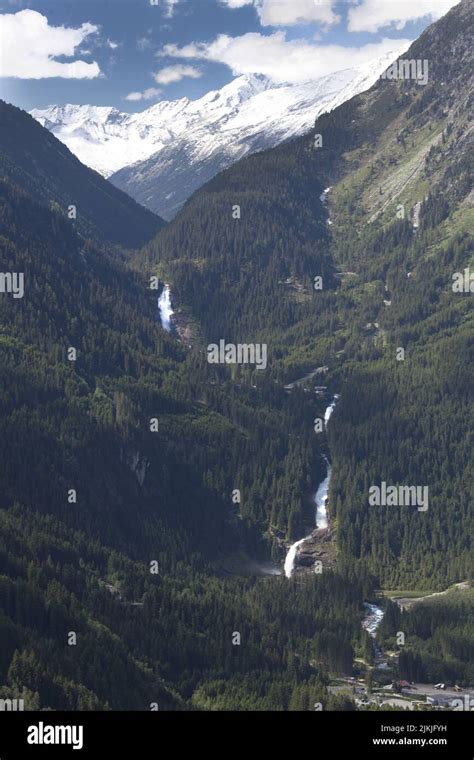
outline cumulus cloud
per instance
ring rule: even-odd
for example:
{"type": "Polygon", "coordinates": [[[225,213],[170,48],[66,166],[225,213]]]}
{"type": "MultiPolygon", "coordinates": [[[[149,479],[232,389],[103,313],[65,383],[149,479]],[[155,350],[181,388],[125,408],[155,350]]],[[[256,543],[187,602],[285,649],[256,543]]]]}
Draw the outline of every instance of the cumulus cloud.
{"type": "Polygon", "coordinates": [[[460,1],[458,0],[413,0],[373,0],[362,0],[361,4],[349,9],[348,16],[348,30],[352,32],[375,32],[384,27],[392,26],[398,29],[403,29],[407,23],[421,18],[428,17],[433,21],[441,17],[460,1]]]}
{"type": "Polygon", "coordinates": [[[38,79],[56,77],[71,79],[90,79],[99,76],[101,67],[95,62],[89,63],[79,59],[69,62],[54,60],[60,57],[75,57],[77,50],[85,39],[98,31],[98,26],[85,22],[80,28],[71,28],[63,26],[54,27],[49,24],[47,17],[33,10],[24,10],[13,14],[0,14],[0,76],[24,79],[38,79]]]}
{"type": "Polygon", "coordinates": [[[162,90],[158,88],[151,87],[141,91],[131,92],[124,97],[125,100],[135,102],[146,100],[151,100],[157,97],[161,94],[162,90]]]}
{"type": "MultiPolygon", "coordinates": [[[[348,7],[348,30],[356,32],[375,32],[386,26],[393,26],[398,29],[403,29],[406,23],[425,17],[437,20],[460,0],[344,0],[344,4],[348,7]]],[[[237,9],[252,5],[258,14],[262,26],[290,26],[317,22],[327,28],[336,25],[342,18],[334,11],[339,0],[218,0],[220,4],[230,9],[237,9]]],[[[156,0],[162,4],[167,16],[172,16],[176,5],[184,0],[156,0]]]]}
{"type": "Polygon", "coordinates": [[[166,85],[177,82],[186,77],[196,79],[202,77],[202,72],[194,66],[178,64],[165,67],[154,74],[155,81],[159,84],[166,85]]]}
{"type": "Polygon", "coordinates": [[[317,22],[330,26],[338,22],[341,18],[332,10],[337,0],[220,0],[223,4],[232,9],[240,8],[249,5],[253,5],[259,15],[261,24],[265,26],[287,26],[317,22]]]}
{"type": "Polygon", "coordinates": [[[295,83],[309,81],[351,67],[357,66],[394,51],[408,48],[411,41],[403,39],[387,39],[357,47],[351,47],[334,44],[322,45],[306,40],[287,40],[284,31],[279,31],[269,35],[262,35],[258,33],[249,33],[236,37],[220,34],[214,41],[207,43],[192,43],[180,48],[174,44],[165,45],[160,54],[178,58],[204,60],[226,64],[235,75],[250,73],[261,73],[276,83],[295,83]]]}
{"type": "MultiPolygon", "coordinates": [[[[198,78],[202,76],[202,72],[198,69],[190,65],[176,64],[165,67],[154,74],[153,77],[158,84],[166,85],[177,82],[185,77],[198,78]]],[[[150,87],[142,91],[136,91],[128,93],[123,99],[134,102],[152,100],[156,98],[162,93],[162,89],[154,87],[150,87]]]]}
{"type": "Polygon", "coordinates": [[[289,25],[303,24],[314,22],[319,22],[327,26],[335,25],[341,18],[332,10],[336,0],[264,0],[256,5],[262,26],[289,25]]]}

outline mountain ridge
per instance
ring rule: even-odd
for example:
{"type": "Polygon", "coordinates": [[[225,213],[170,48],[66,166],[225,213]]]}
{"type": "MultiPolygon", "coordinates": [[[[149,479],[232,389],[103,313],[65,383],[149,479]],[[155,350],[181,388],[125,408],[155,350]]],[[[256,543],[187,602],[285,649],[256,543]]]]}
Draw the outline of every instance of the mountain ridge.
{"type": "Polygon", "coordinates": [[[128,114],[111,107],[81,106],[70,105],[33,110],[31,114],[49,129],[86,163],[104,174],[116,185],[152,211],[169,220],[194,191],[221,170],[249,153],[271,147],[307,131],[322,111],[331,110],[358,92],[368,88],[396,56],[401,46],[394,45],[394,51],[354,68],[347,68],[302,84],[274,84],[266,76],[253,74],[239,76],[218,90],[213,90],[196,100],[162,101],[139,113],[128,114]]]}
{"type": "MultiPolygon", "coordinates": [[[[173,221],[143,250],[143,266],[160,268],[171,287],[175,308],[187,313],[195,325],[196,340],[217,342],[222,336],[239,344],[258,340],[268,344],[268,371],[277,383],[287,383],[321,365],[331,368],[324,382],[341,394],[329,433],[334,464],[329,514],[337,522],[339,547],[390,585],[418,582],[414,568],[423,564],[420,547],[429,553],[433,535],[449,536],[458,553],[446,567],[444,555],[434,550],[427,573],[455,581],[465,575],[468,555],[465,536],[455,519],[466,520],[469,487],[463,451],[466,431],[469,331],[473,319],[469,295],[458,297],[451,289],[453,275],[469,266],[472,247],[472,123],[468,109],[472,98],[472,49],[469,44],[474,5],[466,0],[426,30],[407,52],[407,58],[432,61],[428,85],[420,86],[414,78],[379,79],[372,88],[319,117],[309,134],[247,157],[219,174],[191,197],[173,221]],[[433,489],[429,516],[424,524],[413,514],[368,512],[363,484],[384,481],[417,483],[419,477],[433,489]],[[427,431],[437,418],[436,433],[448,463],[458,456],[457,497],[452,496],[449,477],[440,477],[427,431]],[[440,404],[441,389],[453,375],[449,367],[455,366],[456,409],[440,404]],[[409,361],[396,360],[396,347],[403,347],[409,361]],[[320,277],[325,287],[315,293],[314,277],[320,277]],[[239,219],[232,218],[232,208],[239,208],[239,219]]],[[[268,520],[275,535],[286,524],[287,538],[300,538],[305,515],[299,508],[286,514],[273,503],[268,520]]]]}
{"type": "MultiPolygon", "coordinates": [[[[202,188],[142,252],[121,256],[89,239],[64,214],[64,185],[56,190],[58,208],[28,169],[46,170],[44,141],[20,142],[0,183],[0,253],[3,270],[25,272],[25,298],[0,297],[0,698],[24,700],[26,710],[111,710],[288,711],[386,709],[387,686],[403,679],[472,687],[472,591],[438,597],[406,614],[380,596],[378,589],[440,591],[468,576],[471,483],[469,432],[472,386],[469,358],[471,293],[453,293],[450,276],[473,261],[470,229],[467,87],[472,90],[472,48],[464,2],[425,36],[416,52],[437,58],[441,70],[427,90],[411,82],[384,82],[320,118],[308,134],[238,161],[202,188]],[[323,567],[300,578],[272,577],[241,577],[244,550],[281,566],[286,548],[315,524],[313,493],[326,474],[325,453],[333,466],[327,513],[339,540],[333,568],[314,545],[323,567]],[[268,343],[268,367],[209,365],[205,351],[210,337],[268,343]],[[175,310],[187,308],[202,331],[184,344],[161,328],[149,274],[170,285],[175,310]],[[367,504],[368,486],[381,481],[429,486],[429,510],[367,504]],[[370,602],[386,611],[375,645],[362,626],[370,602]],[[288,390],[284,385],[321,368],[327,389],[316,393],[311,381],[288,390]],[[400,198],[398,177],[417,157],[422,166],[400,198]],[[333,392],[341,393],[327,430],[317,431],[333,392]],[[352,690],[365,677],[371,703],[363,705],[352,690]],[[413,202],[420,204],[416,230],[410,212],[413,202]],[[323,277],[324,288],[314,289],[315,274],[323,277]],[[403,362],[395,357],[400,345],[407,351],[403,362]],[[318,132],[324,137],[322,149],[314,149],[318,132]],[[67,355],[71,345],[77,349],[76,362],[67,355]],[[397,203],[406,205],[406,215],[397,215],[397,203]],[[378,648],[389,654],[383,668],[378,648]]],[[[70,155],[64,149],[55,155],[58,181],[70,171],[70,155]]],[[[12,118],[0,138],[14,143],[18,121],[12,118]]],[[[98,234],[108,239],[110,218],[98,234]]],[[[59,151],[56,138],[45,141],[59,151]]]]}
{"type": "Polygon", "coordinates": [[[65,145],[27,113],[16,107],[0,100],[0,173],[44,202],[55,204],[67,215],[69,207],[74,207],[75,223],[84,237],[96,237],[106,242],[127,247],[138,248],[150,239],[164,225],[164,221],[114,186],[95,171],[85,166],[65,145]]]}

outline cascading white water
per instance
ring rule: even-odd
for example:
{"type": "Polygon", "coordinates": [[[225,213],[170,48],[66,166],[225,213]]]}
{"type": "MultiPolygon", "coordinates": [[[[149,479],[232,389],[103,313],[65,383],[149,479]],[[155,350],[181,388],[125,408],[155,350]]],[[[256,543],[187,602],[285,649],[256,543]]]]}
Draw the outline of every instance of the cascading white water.
{"type": "Polygon", "coordinates": [[[328,527],[328,520],[327,509],[329,486],[332,473],[332,468],[327,457],[324,456],[327,467],[327,473],[325,478],[321,483],[318,488],[315,495],[316,513],[316,527],[319,529],[328,527]]]}
{"type": "Polygon", "coordinates": [[[284,570],[286,578],[291,578],[292,572],[293,574],[295,560],[298,547],[307,540],[307,536],[291,545],[287,553],[284,564],[284,570]]]}
{"type": "Polygon", "coordinates": [[[367,631],[372,638],[375,638],[377,630],[384,616],[384,610],[380,607],[374,604],[366,603],[364,605],[367,611],[366,617],[364,619],[362,623],[362,627],[367,631]]]}
{"type": "Polygon", "coordinates": [[[339,398],[339,394],[335,394],[331,403],[326,409],[325,411],[324,420],[325,427],[326,429],[332,414],[339,398]]]}
{"type": "Polygon", "coordinates": [[[384,617],[384,610],[377,605],[365,602],[364,606],[366,610],[366,614],[361,624],[363,629],[365,630],[374,641],[374,652],[377,659],[378,657],[378,668],[384,670],[388,669],[387,661],[382,661],[382,652],[376,640],[377,635],[377,631],[384,617]]]}
{"type": "Polygon", "coordinates": [[[158,300],[158,305],[162,327],[168,332],[171,332],[172,326],[171,318],[174,312],[171,303],[171,293],[169,284],[165,284],[161,294],[158,300]]]}
{"type": "MultiPolygon", "coordinates": [[[[314,498],[316,508],[315,513],[315,524],[318,529],[328,527],[328,522],[327,509],[329,488],[332,472],[332,468],[327,457],[323,455],[327,468],[326,476],[323,481],[319,485],[314,498]]],[[[311,537],[311,534],[294,543],[290,546],[285,559],[284,570],[286,578],[291,578],[294,570],[295,562],[298,548],[311,537]]],[[[328,424],[340,395],[335,394],[331,403],[325,410],[324,419],[325,428],[327,429],[328,424]]]]}

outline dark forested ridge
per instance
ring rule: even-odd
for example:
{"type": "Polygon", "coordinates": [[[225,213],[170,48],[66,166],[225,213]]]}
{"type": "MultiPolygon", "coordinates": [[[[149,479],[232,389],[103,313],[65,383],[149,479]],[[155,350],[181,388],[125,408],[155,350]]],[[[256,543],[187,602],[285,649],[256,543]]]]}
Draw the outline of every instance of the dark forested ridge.
{"type": "Polygon", "coordinates": [[[81,234],[130,248],[142,246],[164,225],[163,221],[105,180],[101,175],[85,166],[58,140],[34,119],[23,111],[0,100],[0,177],[7,178],[23,187],[45,205],[52,204],[66,215],[70,206],[75,206],[77,215],[75,223],[81,234]]]}
{"type": "MultiPolygon", "coordinates": [[[[124,251],[148,240],[162,223],[81,165],[50,134],[17,109],[1,104],[0,149],[0,254],[3,273],[24,272],[24,297],[0,293],[1,494],[0,499],[0,698],[24,698],[28,708],[254,710],[354,709],[354,701],[327,688],[335,678],[371,677],[375,650],[360,623],[378,588],[440,590],[469,577],[472,486],[470,451],[472,292],[453,292],[452,277],[472,264],[472,132],[469,121],[472,87],[472,2],[463,2],[423,34],[406,56],[430,60],[429,85],[381,79],[373,89],[319,119],[310,135],[240,162],[194,195],[175,220],[138,254],[124,251]],[[329,509],[334,538],[332,566],[297,579],[257,575],[271,562],[280,569],[288,545],[315,525],[311,496],[326,472],[321,454],[330,452],[333,465],[329,509]],[[268,345],[267,369],[207,364],[206,345],[221,340],[268,345]],[[429,487],[429,509],[368,505],[368,488],[382,481],[429,487]],[[169,281],[184,341],[160,328],[151,277],[169,281]],[[323,365],[327,395],[283,386],[323,365]],[[342,394],[327,433],[316,435],[313,426],[334,392],[342,394]],[[73,220],[65,213],[79,175],[89,184],[73,220]]],[[[407,631],[407,644],[386,678],[437,678],[472,684],[472,594],[444,599],[425,616],[421,605],[403,614],[388,601],[379,645],[394,648],[397,631],[407,631]]]]}

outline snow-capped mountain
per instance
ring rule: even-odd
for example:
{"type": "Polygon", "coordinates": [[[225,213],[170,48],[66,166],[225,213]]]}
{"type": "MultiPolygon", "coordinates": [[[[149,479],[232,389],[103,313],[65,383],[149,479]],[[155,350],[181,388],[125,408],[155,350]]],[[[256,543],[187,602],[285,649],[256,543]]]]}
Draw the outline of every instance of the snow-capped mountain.
{"type": "Polygon", "coordinates": [[[140,113],[128,114],[111,107],[69,105],[35,109],[30,114],[50,130],[84,163],[102,174],[145,206],[167,219],[171,218],[194,191],[222,170],[247,154],[270,147],[307,131],[322,112],[331,110],[355,95],[371,87],[380,75],[405,49],[399,48],[381,58],[302,84],[276,85],[262,75],[243,75],[216,91],[211,91],[198,100],[183,99],[160,102],[140,113]]]}

